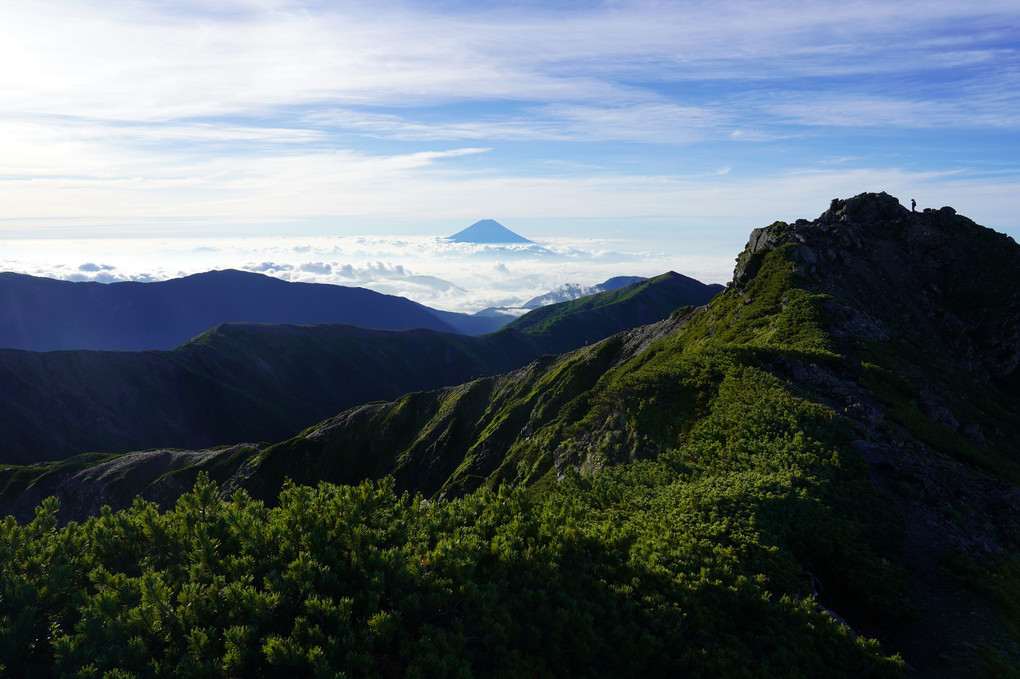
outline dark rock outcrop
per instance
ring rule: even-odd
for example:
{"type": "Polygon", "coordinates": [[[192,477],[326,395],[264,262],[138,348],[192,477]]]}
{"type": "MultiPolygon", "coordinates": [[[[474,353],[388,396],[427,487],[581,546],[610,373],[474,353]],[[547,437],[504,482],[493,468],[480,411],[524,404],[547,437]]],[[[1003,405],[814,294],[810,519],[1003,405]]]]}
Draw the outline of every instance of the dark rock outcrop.
{"type": "Polygon", "coordinates": [[[884,193],[865,193],[846,200],[834,199],[827,211],[814,221],[778,222],[763,229],[754,230],[734,272],[733,286],[740,289],[754,273],[763,254],[789,244],[791,257],[806,289],[831,296],[831,311],[838,320],[833,329],[846,340],[885,339],[894,328],[909,329],[916,337],[924,338],[933,357],[946,360],[987,377],[1004,378],[1014,374],[1020,364],[1020,294],[1014,284],[1020,277],[1020,248],[1011,237],[980,226],[949,207],[912,212],[902,206],[896,198],[884,193]]]}
{"type": "Polygon", "coordinates": [[[993,605],[970,594],[946,570],[946,558],[955,553],[985,564],[1015,553],[1020,540],[1020,430],[1016,426],[1020,391],[1020,247],[1011,237],[980,226],[949,207],[912,212],[887,193],[867,193],[833,203],[817,219],[775,224],[753,232],[735,270],[732,289],[740,295],[748,287],[768,253],[779,253],[791,263],[798,286],[823,298],[830,336],[836,341],[843,360],[832,365],[806,365],[795,359],[776,363],[772,369],[810,397],[842,413],[855,425],[856,447],[869,463],[872,480],[891,494],[905,523],[901,562],[911,576],[911,600],[918,612],[918,622],[908,628],[871,630],[888,648],[901,652],[920,675],[953,678],[983,662],[967,638],[1011,650],[1014,660],[1020,656],[1019,645],[983,621],[999,616],[993,605]]]}

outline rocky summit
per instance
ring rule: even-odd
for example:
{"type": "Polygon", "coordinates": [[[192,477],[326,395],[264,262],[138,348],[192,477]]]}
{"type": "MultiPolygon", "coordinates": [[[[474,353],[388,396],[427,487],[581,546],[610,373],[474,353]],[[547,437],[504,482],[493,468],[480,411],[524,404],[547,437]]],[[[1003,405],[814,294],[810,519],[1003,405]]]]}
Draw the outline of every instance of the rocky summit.
{"type": "MultiPolygon", "coordinates": [[[[961,643],[960,636],[973,635],[984,644],[999,642],[1016,651],[1015,644],[995,635],[988,620],[998,616],[995,606],[962,596],[958,580],[945,576],[955,558],[1014,563],[1020,529],[1020,431],[1017,425],[1020,385],[1020,248],[1011,237],[980,226],[949,207],[912,212],[887,193],[865,193],[846,200],[836,199],[815,221],[780,222],[753,231],[735,269],[731,292],[742,298],[755,294],[760,267],[769,255],[786,260],[798,286],[817,295],[832,342],[842,359],[830,365],[785,357],[768,366],[810,398],[828,405],[855,424],[855,448],[866,457],[873,482],[890,492],[903,519],[905,538],[900,558],[910,574],[912,596],[920,617],[910,628],[887,632],[926,676],[962,676],[977,659],[973,640],[961,643]]],[[[1000,607],[1010,595],[999,590],[992,598],[1000,607]]]]}
{"type": "Polygon", "coordinates": [[[1020,274],[1020,250],[1011,237],[979,226],[950,207],[911,212],[886,193],[866,193],[846,200],[834,199],[827,211],[814,221],[801,220],[754,230],[734,274],[734,284],[739,290],[753,274],[762,252],[790,245],[790,257],[806,288],[831,296],[831,311],[840,315],[836,331],[844,336],[884,340],[897,327],[924,339],[933,358],[942,358],[987,377],[1008,377],[1020,366],[1020,293],[1015,286],[1020,274]]]}

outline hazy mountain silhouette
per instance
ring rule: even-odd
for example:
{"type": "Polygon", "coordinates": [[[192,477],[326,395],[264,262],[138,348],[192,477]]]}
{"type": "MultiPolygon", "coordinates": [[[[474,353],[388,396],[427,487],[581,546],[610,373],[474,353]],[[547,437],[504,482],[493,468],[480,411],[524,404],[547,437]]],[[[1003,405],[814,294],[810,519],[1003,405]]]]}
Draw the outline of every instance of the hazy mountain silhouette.
{"type": "Polygon", "coordinates": [[[500,328],[500,319],[488,319],[436,310],[410,300],[355,287],[289,282],[261,274],[223,269],[155,283],[125,282],[111,283],[71,282],[12,273],[0,273],[0,347],[44,351],[65,349],[126,350],[171,349],[205,331],[225,322],[287,323],[291,324],[344,323],[378,329],[406,329],[418,327],[465,334],[482,334],[500,328]]]}
{"type": "Polygon", "coordinates": [[[505,318],[509,321],[515,319],[528,312],[548,305],[577,299],[591,295],[616,289],[645,280],[645,277],[631,276],[616,276],[600,284],[588,285],[568,283],[560,286],[553,290],[533,298],[518,306],[511,306],[489,307],[476,312],[474,316],[484,316],[496,318],[505,318]]]}
{"type": "Polygon", "coordinates": [[[493,219],[483,219],[448,238],[453,241],[458,242],[484,244],[502,244],[513,243],[528,244],[533,242],[508,229],[493,219]]]}
{"type": "Polygon", "coordinates": [[[565,284],[549,292],[531,299],[520,305],[526,309],[533,310],[551,304],[577,299],[602,292],[618,289],[645,279],[645,277],[629,276],[615,276],[602,283],[594,285],[570,284],[565,284]]]}

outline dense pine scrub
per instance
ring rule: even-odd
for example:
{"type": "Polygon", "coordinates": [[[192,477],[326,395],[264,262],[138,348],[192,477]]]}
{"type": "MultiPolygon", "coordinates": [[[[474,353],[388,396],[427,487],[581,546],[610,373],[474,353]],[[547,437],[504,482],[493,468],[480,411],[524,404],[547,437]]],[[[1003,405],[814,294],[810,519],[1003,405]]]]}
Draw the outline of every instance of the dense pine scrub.
{"type": "Polygon", "coordinates": [[[847,449],[847,432],[826,409],[796,398],[774,377],[754,367],[726,364],[698,423],[681,446],[652,460],[621,465],[591,476],[569,475],[545,493],[502,487],[436,503],[396,492],[390,480],[352,485],[287,486],[272,508],[239,492],[225,499],[205,477],[168,512],[138,499],[132,508],[57,528],[57,501],[47,500],[27,526],[7,519],[0,534],[0,653],[9,674],[112,677],[145,676],[896,676],[900,662],[835,618],[819,602],[854,601],[859,624],[879,615],[910,615],[901,598],[902,575],[884,557],[899,539],[893,513],[863,475],[860,461],[847,449]]]}

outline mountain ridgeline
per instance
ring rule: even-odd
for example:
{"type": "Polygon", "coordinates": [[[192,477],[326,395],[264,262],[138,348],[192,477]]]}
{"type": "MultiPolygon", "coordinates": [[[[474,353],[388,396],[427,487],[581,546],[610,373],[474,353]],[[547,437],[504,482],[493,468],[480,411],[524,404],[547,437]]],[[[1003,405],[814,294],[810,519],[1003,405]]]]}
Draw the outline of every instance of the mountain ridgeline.
{"type": "MultiPolygon", "coordinates": [[[[0,600],[0,643],[32,649],[12,662],[14,671],[178,673],[279,676],[289,673],[382,676],[904,676],[1016,676],[1020,652],[1020,246],[947,208],[913,213],[883,192],[834,201],[819,218],[756,228],[737,262],[733,282],[706,305],[677,308],[666,318],[595,341],[554,309],[510,327],[535,342],[560,327],[576,348],[496,375],[350,408],[275,444],[239,444],[218,449],[98,455],[0,471],[3,506],[32,523],[6,522],[5,594],[0,600]],[[57,520],[97,517],[56,530],[57,520]]],[[[567,306],[601,324],[606,306],[589,299],[567,306]]],[[[632,298],[626,289],[617,292],[617,306],[632,298]]]]}
{"type": "Polygon", "coordinates": [[[506,328],[524,332],[538,340],[552,353],[562,353],[611,335],[623,329],[640,327],[663,319],[678,308],[677,300],[688,300],[684,306],[699,306],[724,287],[719,285],[707,285],[695,280],[672,272],[643,282],[634,283],[600,293],[560,303],[542,306],[509,323],[506,328]]]}
{"type": "Polygon", "coordinates": [[[491,332],[501,327],[498,320],[432,309],[407,299],[354,287],[290,282],[255,273],[223,269],[165,281],[101,283],[64,281],[12,273],[0,273],[0,347],[42,351],[73,349],[137,351],[155,349],[169,350],[226,321],[298,324],[343,323],[369,328],[392,330],[422,328],[473,335],[491,332]]]}
{"type": "Polygon", "coordinates": [[[593,286],[589,286],[574,284],[566,284],[548,293],[534,297],[523,304],[521,308],[532,310],[551,304],[577,299],[601,292],[605,292],[618,289],[643,280],[643,277],[625,276],[616,276],[593,286]]]}
{"type": "Polygon", "coordinates": [[[312,423],[364,402],[392,399],[409,392],[433,389],[516,369],[543,355],[583,346],[635,325],[665,318],[677,305],[704,305],[721,286],[706,285],[672,272],[607,294],[553,306],[557,322],[549,323],[549,308],[534,325],[524,316],[517,327],[477,338],[424,329],[388,331],[333,324],[303,326],[243,323],[222,324],[168,352],[77,351],[33,352],[0,349],[0,463],[29,463],[63,458],[86,452],[118,453],[160,447],[199,448],[242,441],[273,441],[290,437],[312,423]]]}

